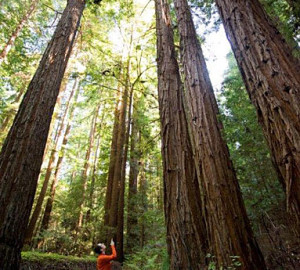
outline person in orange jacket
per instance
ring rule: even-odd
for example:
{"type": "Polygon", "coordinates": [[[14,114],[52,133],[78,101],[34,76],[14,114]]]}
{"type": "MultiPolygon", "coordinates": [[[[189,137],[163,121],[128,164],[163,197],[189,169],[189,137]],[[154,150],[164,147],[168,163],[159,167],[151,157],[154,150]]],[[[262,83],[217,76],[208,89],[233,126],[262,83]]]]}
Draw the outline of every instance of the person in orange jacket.
{"type": "Polygon", "coordinates": [[[98,254],[97,263],[97,270],[111,270],[111,261],[117,257],[117,255],[114,242],[112,238],[110,243],[112,251],[112,253],[111,255],[107,255],[105,254],[106,246],[102,243],[99,244],[95,247],[94,252],[98,254]]]}

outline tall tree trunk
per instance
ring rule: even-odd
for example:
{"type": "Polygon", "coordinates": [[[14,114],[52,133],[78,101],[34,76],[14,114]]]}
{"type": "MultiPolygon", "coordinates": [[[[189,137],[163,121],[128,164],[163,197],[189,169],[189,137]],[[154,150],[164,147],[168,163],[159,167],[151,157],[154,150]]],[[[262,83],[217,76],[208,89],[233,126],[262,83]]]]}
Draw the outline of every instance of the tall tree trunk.
{"type": "Polygon", "coordinates": [[[286,204],[287,208],[295,218],[299,228],[300,220],[300,104],[300,66],[299,59],[294,58],[288,45],[279,32],[273,25],[258,0],[233,1],[225,0],[223,1],[215,0],[224,24],[225,30],[235,56],[250,98],[256,108],[259,122],[262,127],[271,152],[273,162],[275,166],[279,178],[284,185],[286,193],[286,204]]]}
{"type": "MultiPolygon", "coordinates": [[[[126,120],[127,103],[128,95],[128,87],[124,87],[122,94],[122,98],[117,106],[115,116],[119,118],[115,118],[114,131],[112,142],[111,157],[108,182],[107,186],[105,208],[105,220],[104,224],[107,230],[107,237],[106,241],[108,242],[110,238],[116,238],[118,219],[118,210],[120,190],[120,183],[121,176],[123,155],[124,151],[125,138],[126,120]]],[[[120,251],[117,243],[116,247],[118,253],[120,251]]]]}
{"type": "Polygon", "coordinates": [[[109,226],[112,227],[117,227],[118,200],[119,196],[120,186],[121,172],[124,149],[125,140],[126,118],[127,105],[128,93],[128,87],[125,87],[123,93],[121,106],[120,113],[118,121],[119,124],[118,129],[117,152],[114,171],[114,179],[112,192],[111,205],[109,221],[109,226]]]}
{"type": "Polygon", "coordinates": [[[177,62],[173,38],[173,34],[168,5],[165,1],[156,0],[155,4],[156,12],[156,19],[158,66],[158,88],[162,143],[163,170],[164,186],[164,201],[165,215],[167,230],[167,237],[168,251],[170,259],[170,269],[205,269],[205,257],[208,252],[206,230],[204,205],[203,202],[204,199],[199,188],[196,172],[196,168],[190,141],[188,135],[187,122],[184,114],[182,96],[183,86],[181,82],[178,64],[177,62]]]}
{"type": "Polygon", "coordinates": [[[76,81],[75,81],[67,102],[65,106],[64,110],[59,127],[56,133],[55,140],[55,142],[52,150],[51,151],[45,176],[41,191],[38,197],[36,205],[31,217],[30,221],[26,230],[25,236],[24,243],[29,244],[31,241],[36,224],[37,221],[40,214],[43,203],[47,190],[49,182],[52,172],[54,163],[55,163],[58,147],[59,141],[60,139],[65,126],[65,121],[67,113],[68,113],[69,107],[70,102],[74,94],[76,87],[76,81]]]}
{"type": "Polygon", "coordinates": [[[121,99],[120,95],[121,91],[120,92],[118,87],[117,101],[115,106],[114,119],[114,123],[112,139],[111,148],[110,159],[108,175],[107,184],[107,188],[106,192],[104,210],[105,210],[104,219],[104,226],[108,226],[109,222],[110,211],[111,205],[111,201],[113,185],[115,167],[117,152],[117,143],[119,132],[118,134],[119,126],[119,122],[121,103],[121,99]]]}
{"type": "Polygon", "coordinates": [[[70,56],[77,31],[85,4],[85,0],[78,0],[76,1],[68,1],[67,5],[63,13],[53,37],[46,50],[24,97],[1,151],[0,160],[0,268],[4,270],[13,270],[19,268],[20,258],[20,254],[29,217],[36,189],[37,181],[43,158],[44,151],[54,107],[59,91],[60,85],[70,56]]]}
{"type": "Polygon", "coordinates": [[[131,131],[130,152],[130,165],[129,180],[128,197],[128,201],[127,206],[128,204],[127,217],[127,247],[126,249],[129,254],[138,242],[138,234],[137,229],[138,222],[137,215],[138,217],[137,210],[137,183],[139,171],[139,161],[141,157],[141,151],[139,150],[139,146],[141,138],[140,133],[138,130],[138,126],[136,118],[137,118],[136,112],[134,110],[133,115],[133,120],[131,125],[132,133],[131,131]]]}
{"type": "Polygon", "coordinates": [[[192,143],[194,145],[196,166],[198,166],[198,176],[207,198],[206,205],[208,221],[208,235],[213,255],[216,256],[218,267],[228,267],[232,266],[232,256],[237,256],[242,265],[242,269],[265,269],[264,260],[253,235],[244,205],[239,186],[229,155],[228,149],[221,135],[221,124],[217,118],[218,110],[205,62],[192,19],[192,17],[186,0],[174,0],[175,8],[180,36],[182,59],[185,77],[186,97],[186,112],[188,116],[188,121],[192,143]]]}
{"type": "MultiPolygon", "coordinates": [[[[124,261],[124,212],[125,190],[126,168],[129,144],[130,131],[132,106],[133,96],[133,88],[131,88],[129,98],[128,114],[127,119],[127,124],[125,140],[124,145],[124,151],[122,161],[121,173],[120,182],[120,191],[119,195],[118,208],[117,234],[118,252],[118,260],[122,262],[124,261]]],[[[129,87],[130,82],[129,71],[129,67],[128,65],[127,74],[127,80],[126,87],[129,87]]]]}
{"type": "Polygon", "coordinates": [[[79,214],[78,222],[76,228],[77,226],[77,230],[80,230],[82,226],[84,213],[83,212],[83,207],[85,203],[86,199],[87,184],[89,167],[90,167],[90,158],[92,150],[94,146],[95,135],[96,131],[97,121],[98,116],[100,107],[100,105],[98,105],[93,114],[93,118],[91,123],[91,127],[89,137],[89,141],[88,146],[85,157],[85,161],[81,176],[82,187],[82,191],[79,208],[80,209],[79,214]]]}
{"type": "Polygon", "coordinates": [[[62,144],[60,150],[60,155],[57,161],[53,178],[50,189],[50,196],[48,199],[46,204],[44,213],[41,224],[40,232],[42,232],[48,229],[52,210],[54,200],[57,186],[59,178],[58,177],[64,156],[65,150],[65,146],[67,145],[68,139],[69,134],[71,129],[71,124],[73,117],[79,93],[79,89],[80,89],[79,85],[78,78],[76,78],[76,84],[77,82],[74,98],[74,102],[71,106],[69,114],[67,126],[64,133],[62,144]]]}
{"type": "Polygon", "coordinates": [[[4,60],[5,60],[7,55],[13,46],[16,39],[18,37],[22,30],[24,26],[27,22],[30,17],[36,8],[37,5],[39,0],[33,0],[30,6],[22,18],[19,22],[16,28],[10,37],[8,41],[4,46],[4,47],[0,53],[0,66],[4,60]]]}

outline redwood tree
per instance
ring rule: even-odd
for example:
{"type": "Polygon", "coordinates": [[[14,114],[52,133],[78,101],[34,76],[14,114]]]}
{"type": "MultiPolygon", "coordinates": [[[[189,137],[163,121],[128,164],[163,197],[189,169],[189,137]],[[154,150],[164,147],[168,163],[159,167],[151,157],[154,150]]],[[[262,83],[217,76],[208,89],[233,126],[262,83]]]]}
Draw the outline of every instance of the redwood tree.
{"type": "Polygon", "coordinates": [[[54,106],[57,98],[61,82],[70,56],[77,31],[84,8],[85,4],[85,0],[79,0],[75,1],[68,1],[66,6],[52,39],[49,44],[42,58],[38,68],[33,78],[28,87],[12,126],[4,143],[0,156],[0,268],[4,270],[13,270],[19,268],[20,258],[20,254],[23,243],[24,236],[32,205],[45,147],[54,106]]]}
{"type": "MultiPolygon", "coordinates": [[[[112,142],[111,147],[110,164],[108,176],[107,188],[105,202],[105,209],[104,224],[106,231],[106,240],[108,243],[110,238],[115,238],[117,241],[118,221],[118,216],[122,210],[119,207],[119,202],[120,196],[123,196],[122,191],[123,193],[121,180],[122,176],[122,166],[124,155],[125,138],[126,130],[126,119],[128,92],[128,87],[124,87],[123,91],[121,93],[122,97],[116,104],[114,125],[112,142]]],[[[121,259],[119,255],[123,253],[122,249],[123,247],[120,243],[116,243],[117,253],[119,253],[118,258],[121,259]]]]}
{"type": "Polygon", "coordinates": [[[206,230],[204,205],[201,196],[191,144],[188,134],[187,123],[184,112],[182,96],[183,86],[181,82],[178,64],[176,57],[172,28],[168,5],[165,1],[155,0],[156,17],[158,76],[158,87],[159,103],[161,126],[164,185],[164,203],[167,232],[168,251],[170,258],[170,269],[205,269],[205,257],[208,252],[206,230]]]}
{"type": "Polygon", "coordinates": [[[208,235],[211,252],[215,257],[217,262],[218,267],[233,267],[232,256],[237,256],[242,265],[242,269],[265,269],[264,260],[255,240],[251,229],[234,169],[229,156],[228,148],[221,135],[221,123],[217,120],[218,110],[217,105],[201,48],[195,29],[189,7],[186,0],[174,0],[176,14],[181,45],[181,55],[184,73],[186,93],[186,110],[191,139],[195,155],[194,159],[196,163],[200,184],[206,197],[206,202],[208,229],[208,235]]]}
{"type": "MultiPolygon", "coordinates": [[[[104,218],[104,226],[108,226],[109,224],[109,220],[111,204],[112,193],[114,177],[115,167],[116,158],[118,154],[117,143],[118,135],[119,123],[120,111],[121,105],[119,104],[123,101],[120,98],[120,92],[118,87],[117,103],[116,101],[114,116],[114,124],[113,128],[111,145],[110,150],[111,148],[110,155],[110,161],[109,166],[107,183],[106,190],[105,200],[104,211],[105,209],[104,218]]],[[[108,227],[106,227],[105,230],[108,230],[108,227]]]]}
{"type": "Polygon", "coordinates": [[[300,98],[300,60],[293,57],[291,49],[280,33],[274,26],[258,0],[247,0],[243,1],[231,0],[215,0],[224,25],[225,30],[235,56],[250,98],[257,111],[258,118],[271,151],[272,160],[275,166],[278,176],[284,187],[286,192],[286,204],[288,211],[290,211],[299,225],[300,219],[300,98]]]}

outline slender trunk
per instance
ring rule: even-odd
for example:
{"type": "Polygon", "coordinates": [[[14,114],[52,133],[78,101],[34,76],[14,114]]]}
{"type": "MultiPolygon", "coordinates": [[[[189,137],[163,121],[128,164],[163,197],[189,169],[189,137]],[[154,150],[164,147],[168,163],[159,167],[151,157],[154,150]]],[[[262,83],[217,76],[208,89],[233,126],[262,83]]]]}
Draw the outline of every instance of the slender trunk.
{"type": "Polygon", "coordinates": [[[70,56],[77,31],[85,4],[85,0],[78,0],[76,1],[68,1],[67,5],[63,13],[53,37],[48,46],[42,58],[38,68],[32,80],[29,85],[13,124],[3,145],[0,156],[0,264],[0,268],[4,270],[11,270],[18,269],[20,261],[24,237],[35,193],[39,173],[42,163],[44,151],[54,107],[59,91],[60,85],[70,56]]]}
{"type": "MultiPolygon", "coordinates": [[[[100,144],[101,138],[99,134],[98,136],[95,153],[94,157],[93,168],[91,183],[91,185],[89,197],[89,208],[86,214],[86,222],[89,222],[91,218],[90,216],[91,214],[91,210],[93,210],[94,197],[94,193],[96,173],[98,161],[98,158],[100,154],[100,144]]],[[[106,113],[102,113],[102,116],[99,128],[101,130],[104,119],[106,115],[104,114],[106,113]]]]}
{"type": "Polygon", "coordinates": [[[162,143],[163,170],[164,186],[164,204],[167,233],[167,237],[168,251],[170,259],[170,269],[205,269],[205,257],[208,252],[207,243],[205,217],[206,216],[203,203],[204,199],[199,188],[191,144],[188,134],[187,123],[183,108],[182,92],[183,88],[180,77],[179,69],[176,57],[171,22],[168,5],[165,1],[156,0],[156,22],[158,62],[158,88],[162,143]]]}
{"type": "Polygon", "coordinates": [[[80,208],[79,216],[77,226],[77,230],[81,229],[83,222],[83,207],[85,203],[86,199],[87,181],[88,177],[88,173],[90,165],[90,160],[91,152],[94,146],[94,142],[96,130],[97,120],[99,112],[100,106],[101,105],[98,105],[93,114],[93,118],[91,123],[91,127],[89,137],[89,141],[88,146],[85,157],[85,161],[81,176],[82,186],[82,196],[80,202],[79,208],[80,208]]]}
{"type": "Polygon", "coordinates": [[[138,242],[137,223],[138,225],[137,212],[137,183],[139,171],[139,161],[141,157],[141,151],[138,149],[141,137],[139,131],[138,133],[138,128],[136,120],[136,114],[134,111],[133,116],[133,120],[131,125],[132,133],[131,131],[130,154],[130,167],[129,178],[128,199],[127,222],[127,250],[129,254],[131,252],[138,242]]]}
{"type": "Polygon", "coordinates": [[[76,87],[76,81],[75,81],[71,92],[65,107],[62,117],[61,122],[55,136],[55,142],[52,150],[51,151],[45,176],[41,191],[39,194],[35,208],[33,212],[29,223],[26,231],[25,236],[24,242],[27,244],[31,242],[31,241],[36,223],[40,214],[43,203],[51,176],[56,157],[59,141],[60,139],[65,126],[65,119],[69,109],[69,105],[72,98],[74,94],[76,87]]]}
{"type": "Polygon", "coordinates": [[[198,178],[207,198],[206,205],[208,221],[208,235],[213,254],[216,258],[218,267],[233,267],[232,256],[237,256],[242,265],[241,269],[265,269],[264,260],[253,235],[243,202],[238,182],[229,156],[229,152],[227,147],[221,136],[221,124],[217,118],[218,110],[205,62],[192,19],[192,17],[186,0],[174,0],[175,8],[180,36],[182,58],[185,77],[186,97],[186,110],[191,137],[195,151],[195,161],[198,168],[198,178]]]}
{"type": "Polygon", "coordinates": [[[61,152],[56,164],[56,167],[51,185],[50,192],[50,196],[47,201],[45,208],[44,214],[42,220],[40,232],[42,232],[48,229],[52,210],[54,199],[59,178],[58,177],[64,156],[65,150],[65,146],[67,145],[68,139],[69,134],[71,129],[71,124],[79,93],[79,89],[80,89],[78,81],[78,78],[75,79],[77,83],[74,98],[74,102],[71,107],[70,109],[67,126],[64,135],[60,151],[61,152]]]}
{"type": "Polygon", "coordinates": [[[300,66],[299,59],[294,58],[289,47],[279,32],[272,24],[258,0],[233,1],[225,0],[224,1],[216,0],[216,3],[223,21],[225,30],[235,56],[250,98],[256,108],[259,122],[261,125],[270,149],[273,162],[275,166],[279,178],[284,185],[286,194],[286,205],[288,210],[294,216],[299,228],[300,220],[300,120],[300,66]]]}
{"type": "MultiPolygon", "coordinates": [[[[118,260],[122,262],[123,260],[124,262],[124,249],[123,251],[124,245],[124,203],[125,189],[126,167],[128,151],[129,144],[129,140],[131,121],[132,104],[133,96],[133,88],[131,88],[129,99],[128,113],[127,120],[127,124],[125,140],[124,145],[124,151],[122,161],[121,175],[120,182],[120,191],[118,205],[118,217],[117,232],[118,254],[118,260]]],[[[128,67],[127,74],[127,88],[129,85],[129,69],[128,67]]]]}
{"type": "Polygon", "coordinates": [[[6,59],[7,55],[11,49],[14,45],[16,38],[18,37],[22,30],[24,26],[27,22],[30,17],[33,13],[36,8],[37,5],[39,0],[33,0],[29,8],[26,13],[22,18],[18,24],[16,28],[10,37],[8,41],[4,46],[4,47],[0,53],[0,66],[5,59],[6,59]]]}
{"type": "MultiPolygon", "coordinates": [[[[101,140],[100,134],[97,139],[97,141],[94,158],[93,164],[93,168],[91,180],[91,184],[89,196],[89,206],[86,215],[86,223],[89,223],[91,219],[91,212],[93,209],[94,194],[95,182],[96,173],[98,161],[98,154],[100,146],[100,138],[101,140]]],[[[101,123],[100,125],[100,130],[101,128],[101,123]]],[[[103,117],[102,120],[103,122],[103,117]]],[[[104,117],[104,114],[103,115],[104,117]]]]}
{"type": "Polygon", "coordinates": [[[141,215],[140,224],[140,245],[142,249],[146,244],[147,239],[146,238],[146,222],[145,215],[148,209],[147,187],[147,180],[145,174],[144,167],[144,163],[145,162],[141,161],[141,169],[139,185],[139,194],[141,194],[142,201],[141,202],[141,210],[140,217],[141,215]]]}

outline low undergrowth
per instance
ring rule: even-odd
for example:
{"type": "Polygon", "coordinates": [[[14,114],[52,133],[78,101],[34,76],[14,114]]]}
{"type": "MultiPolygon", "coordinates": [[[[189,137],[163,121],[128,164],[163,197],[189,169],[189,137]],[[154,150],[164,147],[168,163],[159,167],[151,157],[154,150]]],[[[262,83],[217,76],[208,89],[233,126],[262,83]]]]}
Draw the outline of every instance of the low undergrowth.
{"type": "Polygon", "coordinates": [[[96,266],[96,257],[91,256],[85,257],[66,256],[52,253],[30,252],[22,252],[21,270],[46,270],[50,269],[63,270],[94,270],[96,266]]]}

